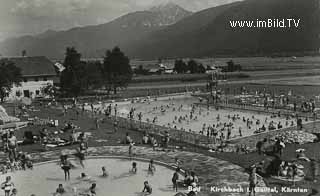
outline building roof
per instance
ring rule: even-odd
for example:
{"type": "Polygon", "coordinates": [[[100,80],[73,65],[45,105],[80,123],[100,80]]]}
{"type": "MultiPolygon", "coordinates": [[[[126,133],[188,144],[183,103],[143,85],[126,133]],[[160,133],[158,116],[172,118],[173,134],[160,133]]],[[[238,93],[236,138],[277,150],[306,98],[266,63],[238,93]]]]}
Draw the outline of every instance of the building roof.
{"type": "Polygon", "coordinates": [[[14,65],[20,68],[22,76],[26,77],[31,76],[56,76],[57,74],[54,67],[54,63],[50,61],[47,57],[43,56],[35,56],[31,57],[4,57],[0,59],[3,59],[8,60],[14,63],[14,65]]]}

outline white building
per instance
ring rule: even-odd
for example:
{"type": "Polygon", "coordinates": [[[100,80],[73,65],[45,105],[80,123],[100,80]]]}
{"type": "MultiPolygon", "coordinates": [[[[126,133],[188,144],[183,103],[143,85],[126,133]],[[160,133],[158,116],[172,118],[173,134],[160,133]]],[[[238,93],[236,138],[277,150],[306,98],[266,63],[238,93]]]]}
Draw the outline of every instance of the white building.
{"type": "Polygon", "coordinates": [[[11,100],[16,99],[20,99],[23,97],[34,98],[43,96],[41,89],[47,85],[50,84],[58,83],[59,79],[56,72],[54,67],[54,63],[47,58],[43,56],[37,57],[19,57],[1,58],[13,62],[15,66],[20,68],[23,79],[20,86],[14,85],[9,94],[7,99],[11,100]]]}

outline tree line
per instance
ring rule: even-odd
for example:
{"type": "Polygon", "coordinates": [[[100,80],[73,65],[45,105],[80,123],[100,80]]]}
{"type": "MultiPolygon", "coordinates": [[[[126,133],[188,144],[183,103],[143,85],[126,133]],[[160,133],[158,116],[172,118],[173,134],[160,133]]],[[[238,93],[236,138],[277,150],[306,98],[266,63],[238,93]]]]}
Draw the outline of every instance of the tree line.
{"type": "Polygon", "coordinates": [[[103,58],[103,62],[97,61],[81,61],[81,54],[73,47],[67,47],[65,57],[63,64],[65,69],[60,75],[60,82],[61,92],[66,95],[71,96],[78,96],[82,94],[88,90],[101,89],[105,90],[108,94],[112,92],[116,94],[119,88],[125,88],[132,79],[132,72],[131,67],[129,63],[129,58],[121,51],[119,47],[116,47],[111,50],[107,50],[103,58]]]}
{"type": "MultiPolygon", "coordinates": [[[[204,73],[207,71],[205,70],[210,70],[211,68],[212,67],[208,66],[206,68],[200,63],[199,63],[192,59],[187,62],[187,63],[180,59],[176,60],[175,59],[174,67],[174,71],[178,73],[192,73],[190,74],[199,73],[204,73]]],[[[221,67],[223,73],[224,72],[230,72],[241,71],[242,69],[241,65],[240,64],[236,64],[231,60],[227,62],[227,66],[225,66],[221,67]]]]}
{"type": "Polygon", "coordinates": [[[180,73],[192,73],[190,74],[199,73],[204,73],[206,72],[206,68],[200,63],[196,62],[197,61],[190,59],[187,63],[180,59],[176,59],[174,64],[174,68],[173,68],[175,72],[180,73]]]}
{"type": "MultiPolygon", "coordinates": [[[[121,51],[119,47],[115,47],[111,50],[107,50],[103,57],[103,61],[85,61],[81,60],[81,54],[73,47],[67,47],[63,64],[65,68],[60,74],[60,86],[57,87],[50,85],[42,89],[45,94],[52,96],[59,93],[65,96],[72,96],[77,97],[89,91],[98,89],[102,90],[108,94],[112,93],[117,94],[118,90],[126,87],[132,79],[133,73],[129,62],[129,58],[121,51]]],[[[3,102],[5,97],[7,97],[14,85],[19,86],[23,79],[20,68],[16,67],[10,60],[1,59],[0,64],[0,98],[3,102]]],[[[187,62],[180,59],[175,60],[173,69],[177,74],[184,73],[204,73],[211,68],[208,65],[206,69],[202,64],[191,59],[187,62]]],[[[222,69],[223,72],[241,71],[241,66],[231,61],[227,62],[228,66],[222,69]]],[[[141,75],[147,72],[141,65],[138,69],[141,75]]]]}

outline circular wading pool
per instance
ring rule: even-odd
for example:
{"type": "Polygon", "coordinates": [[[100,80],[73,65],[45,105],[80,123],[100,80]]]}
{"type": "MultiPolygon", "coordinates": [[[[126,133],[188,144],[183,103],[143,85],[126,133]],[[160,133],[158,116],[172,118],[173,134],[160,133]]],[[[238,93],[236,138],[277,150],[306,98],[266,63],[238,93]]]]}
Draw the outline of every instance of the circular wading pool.
{"type": "MultiPolygon", "coordinates": [[[[171,181],[174,170],[161,164],[155,164],[156,172],[152,175],[148,174],[148,162],[140,160],[132,160],[114,157],[103,157],[95,158],[86,159],[84,169],[78,166],[74,169],[70,169],[70,181],[64,181],[64,173],[57,161],[37,164],[35,165],[33,170],[19,171],[12,173],[5,174],[0,176],[0,182],[4,182],[6,176],[11,176],[15,186],[18,190],[19,195],[29,196],[34,193],[37,196],[42,196],[53,195],[59,184],[63,184],[66,191],[65,196],[74,196],[74,190],[76,189],[78,193],[86,192],[92,183],[96,183],[97,187],[96,190],[97,196],[104,196],[108,195],[117,196],[142,196],[143,182],[147,180],[152,187],[153,191],[152,196],[172,196],[176,194],[173,190],[171,181]],[[138,172],[135,175],[129,172],[132,166],[133,161],[137,163],[138,172]],[[102,166],[105,166],[109,174],[109,177],[102,177],[102,166]],[[82,172],[86,173],[90,178],[80,179],[80,175],[82,172]]],[[[0,196],[4,195],[4,192],[0,191],[0,196]]],[[[179,179],[183,179],[181,175],[179,179]]]]}

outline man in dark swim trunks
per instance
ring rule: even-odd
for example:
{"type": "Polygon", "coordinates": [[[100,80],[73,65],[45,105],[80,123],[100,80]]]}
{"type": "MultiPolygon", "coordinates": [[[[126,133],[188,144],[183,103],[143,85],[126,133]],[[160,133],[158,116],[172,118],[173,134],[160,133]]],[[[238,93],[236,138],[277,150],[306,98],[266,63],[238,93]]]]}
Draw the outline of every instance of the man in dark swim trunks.
{"type": "Polygon", "coordinates": [[[68,159],[67,155],[61,155],[61,168],[63,169],[65,176],[65,180],[68,180],[66,179],[70,180],[70,174],[71,164],[69,160],[68,159]]]}
{"type": "Polygon", "coordinates": [[[177,192],[178,190],[178,186],[177,182],[179,178],[179,173],[178,172],[180,171],[179,167],[178,167],[173,175],[172,180],[173,185],[173,189],[177,192]]]}

